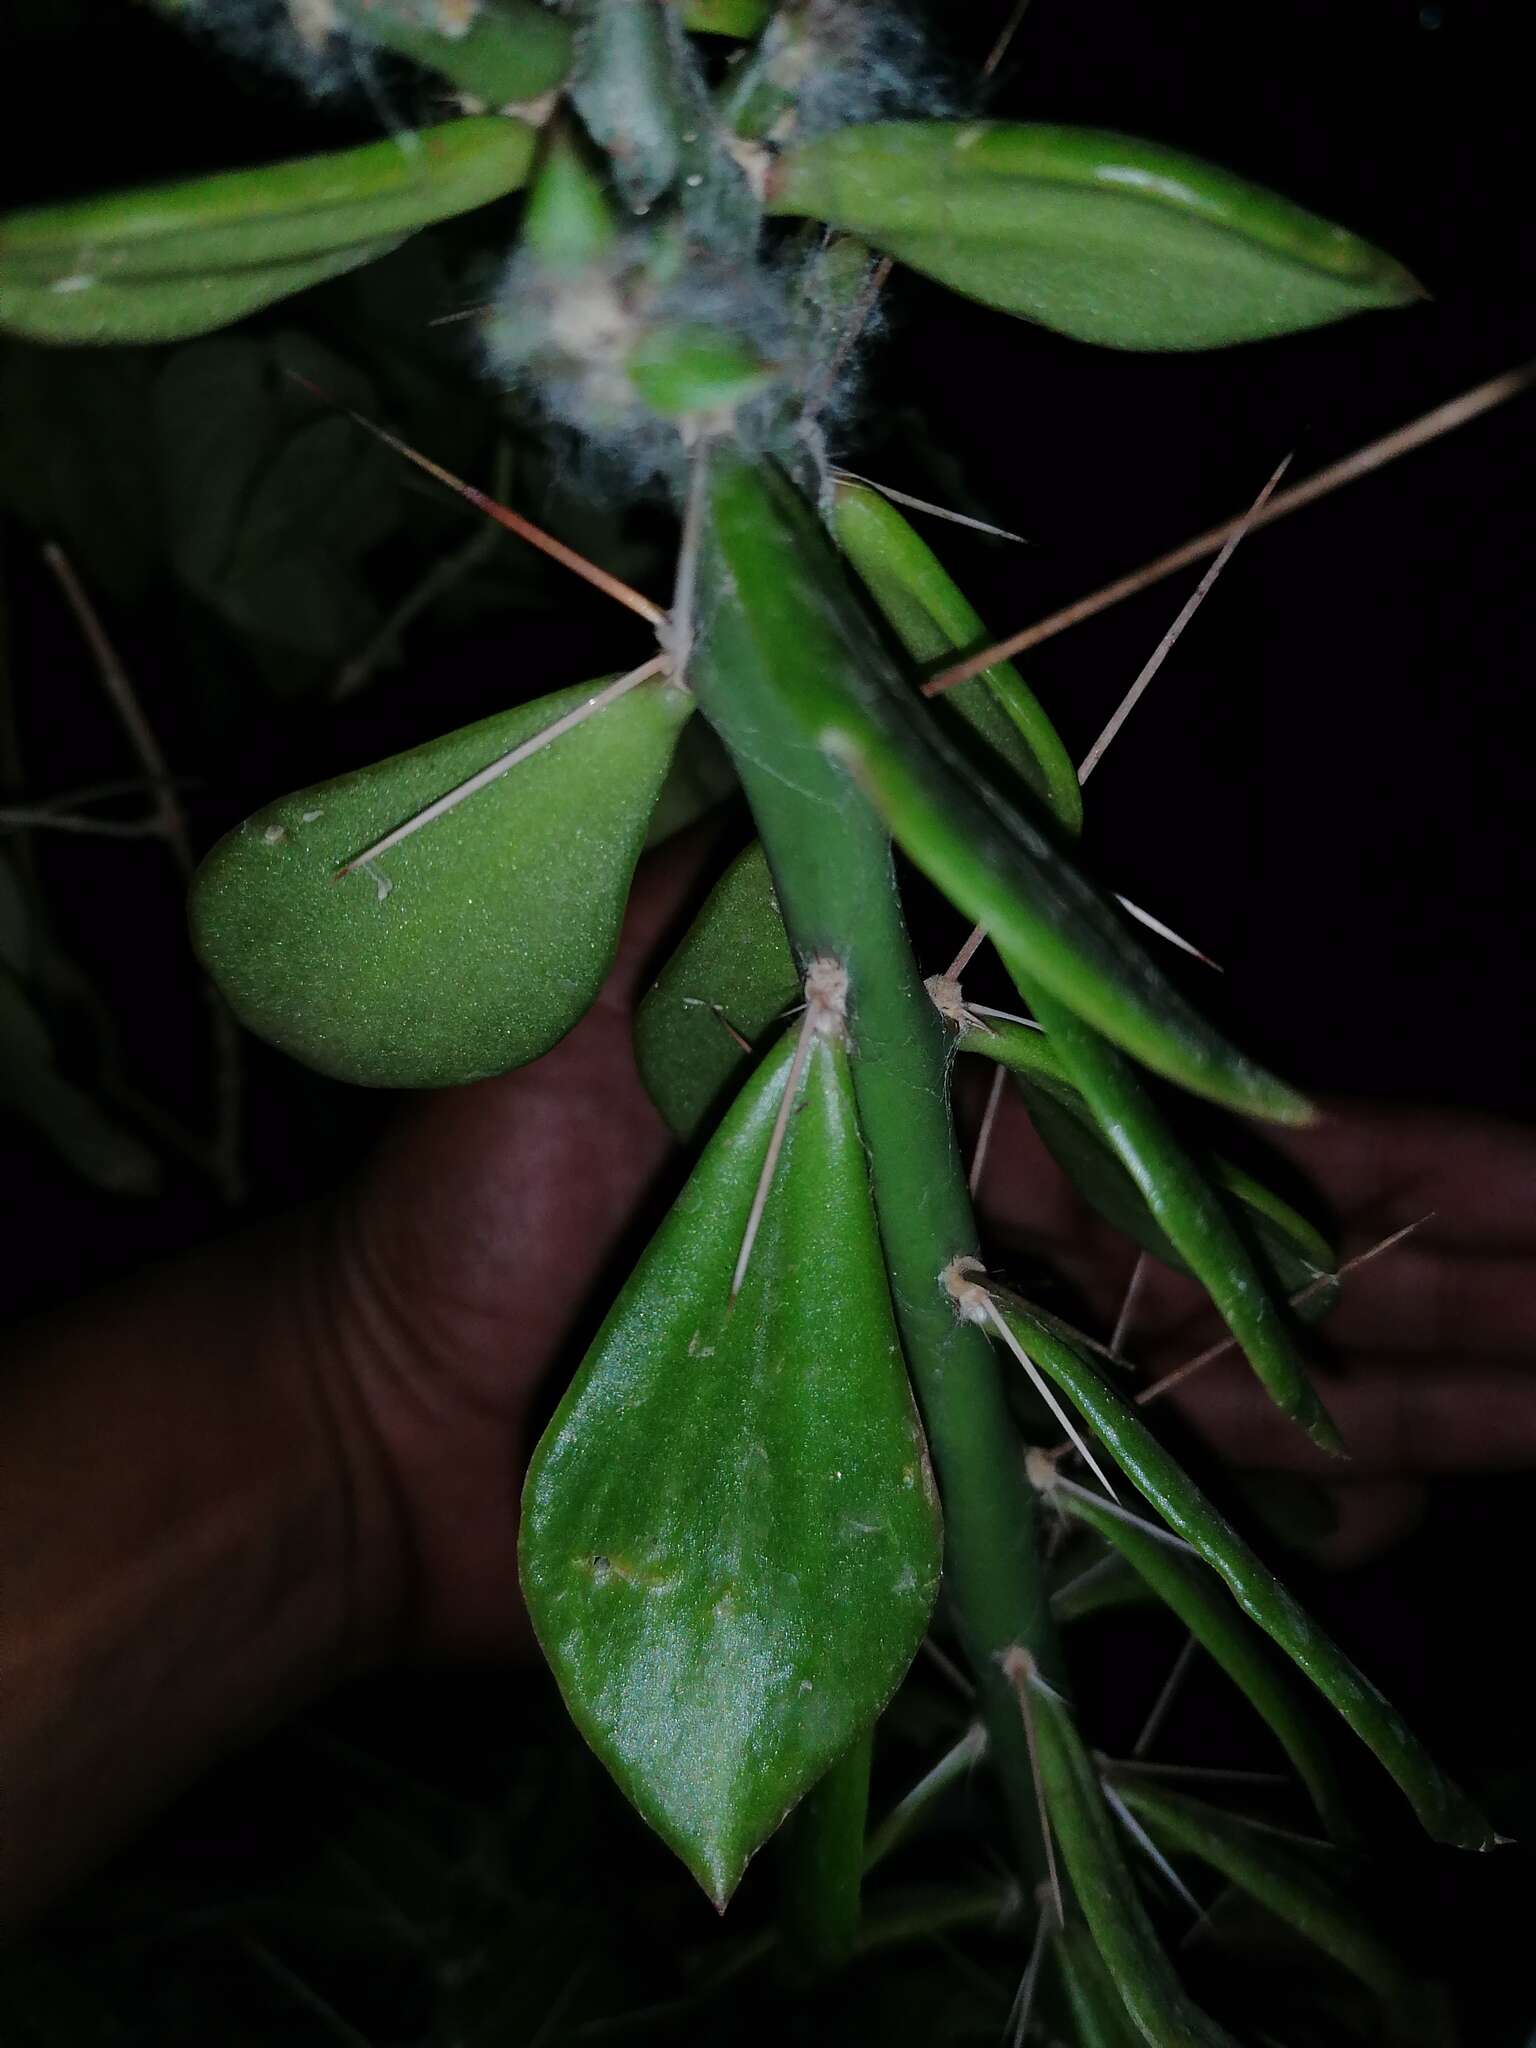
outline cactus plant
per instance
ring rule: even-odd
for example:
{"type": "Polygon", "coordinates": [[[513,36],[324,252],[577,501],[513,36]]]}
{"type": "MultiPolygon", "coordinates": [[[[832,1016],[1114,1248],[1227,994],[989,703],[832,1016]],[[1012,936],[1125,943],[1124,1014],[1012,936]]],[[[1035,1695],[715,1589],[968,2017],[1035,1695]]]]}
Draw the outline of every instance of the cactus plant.
{"type": "MultiPolygon", "coordinates": [[[[983,119],[957,84],[946,118],[924,118],[912,20],[876,3],[577,0],[557,16],[521,0],[351,0],[292,10],[296,45],[377,47],[427,68],[463,98],[461,116],[388,143],[0,218],[0,329],[54,343],[95,345],[201,334],[374,257],[431,223],[499,203],[500,274],[482,322],[485,368],[677,515],[677,570],[668,603],[638,603],[655,642],[628,675],[553,693],[268,805],[211,852],[191,891],[197,950],[244,1022],[300,1061],[368,1086],[453,1086],[540,1057],[596,999],[650,817],[686,721],[704,720],[728,751],[759,835],[719,883],[636,1016],[641,1072],[669,1123],[699,1148],[691,1178],[615,1302],[534,1456],[525,1491],[521,1572],[531,1618],[574,1720],[621,1790],[724,1910],[750,1859],[777,1836],[787,1873],[783,1946],[809,1968],[836,1969],[876,1925],[888,1825],[866,1836],[871,1740],[942,1599],[975,1686],[981,1755],[1008,1814],[1018,1966],[1062,2041],[1178,2044],[1252,2037],[1250,2016],[1201,2012],[1182,1984],[1145,1895],[1139,1841],[1219,1870],[1368,1986],[1391,2039],[1431,2039],[1411,1975],[1339,1905],[1341,1855],[1115,1777],[1088,1747],[1063,1663],[1043,1537],[1057,1516],[1179,1614],[1276,1733],[1330,1837],[1354,1845],[1355,1816],[1321,1719],[1337,1712],[1439,1842],[1485,1850],[1493,1828],[1189,1476],[1081,1335],[985,1269],[951,1113],[955,1076],[975,1061],[1015,1073],[1047,1144],[1087,1197],[1146,1251],[1197,1276],[1271,1399],[1326,1449],[1340,1441],[1307,1369],[1305,1320],[1348,1284],[1312,1223],[1210,1141],[1222,1117],[1306,1122],[1310,1106],[1201,1015],[1079,853],[1083,795],[1068,755],[1022,675],[994,658],[933,700],[918,684],[986,648],[987,631],[936,555],[885,497],[833,470],[826,448],[876,266],[886,258],[1090,347],[1220,349],[1414,301],[1413,277],[1359,237],[1207,163],[1117,134],[983,119]],[[914,958],[896,852],[992,940],[1031,1022],[988,1019],[914,958]],[[1095,1483],[1066,1476],[1075,1445],[1095,1483]]],[[[949,1780],[938,1766],[899,1815],[905,1833],[949,1780]]],[[[221,26],[235,0],[182,0],[171,11],[221,26]]],[[[977,1905],[938,1898],[918,1929],[977,1905]]]]}

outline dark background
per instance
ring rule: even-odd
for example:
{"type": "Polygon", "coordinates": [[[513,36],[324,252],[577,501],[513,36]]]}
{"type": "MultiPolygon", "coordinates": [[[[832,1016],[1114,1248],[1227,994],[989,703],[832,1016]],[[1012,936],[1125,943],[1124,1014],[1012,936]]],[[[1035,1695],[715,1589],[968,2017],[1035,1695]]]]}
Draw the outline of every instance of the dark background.
{"type": "MultiPolygon", "coordinates": [[[[1534,875],[1521,718],[1536,649],[1525,516],[1536,401],[1525,397],[1245,544],[1090,786],[1090,847],[1102,872],[1225,963],[1227,1013],[1254,1049],[1309,1088],[1536,1113],[1526,1014],[1526,907],[1534,875]]],[[[1536,351],[1523,9],[1495,4],[1288,0],[1240,8],[1182,0],[1033,0],[1004,78],[998,111],[1124,129],[1202,152],[1350,224],[1407,262],[1433,294],[1427,306],[1219,356],[1132,358],[1083,349],[905,278],[893,289],[850,466],[988,515],[1030,538],[1021,551],[937,528],[940,550],[993,624],[1021,625],[1244,505],[1288,449],[1300,476],[1536,351]]],[[[506,553],[419,626],[367,693],[332,706],[324,632],[300,656],[232,631],[228,600],[189,599],[168,566],[167,462],[134,439],[160,352],[128,350],[111,366],[11,347],[0,360],[0,474],[14,772],[30,798],[132,770],[36,548],[43,530],[63,531],[129,658],[204,841],[274,793],[604,667],[622,629],[506,553]],[[497,616],[511,577],[531,613],[497,616]]],[[[17,1968],[15,1999],[44,1997],[34,2039],[89,2039],[84,2018],[54,2019],[46,2000],[112,1958],[115,2014],[152,1994],[130,1963],[166,1938],[147,1900],[314,1891],[318,1840],[356,1820],[325,1743],[426,1776],[420,1731],[461,1806],[502,1816],[472,1908],[521,1949],[552,1902],[517,1874],[533,1842],[594,1829],[645,1896],[673,1897],[525,1681],[377,1687],[342,1717],[230,1772],[17,1968]],[[518,1749],[531,1742],[566,1805],[537,1825],[518,1749]]],[[[127,6],[24,0],[0,24],[3,205],[375,135],[381,111],[355,94],[316,107],[127,6]]],[[[1521,1638],[1530,1555],[1526,1480],[1446,1485],[1424,1532],[1382,1564],[1310,1591],[1348,1642],[1462,1769],[1536,1817],[1521,1638]]],[[[105,1013],[126,1085],[190,1123],[201,1114],[202,1027],[172,873],[158,847],[46,841],[36,858],[58,945],[95,991],[95,1018],[64,1004],[59,1042],[80,1073],[101,1072],[105,1013]]],[[[494,400],[466,382],[463,331],[425,324],[464,303],[469,243],[449,231],[441,270],[407,251],[384,285],[339,284],[250,324],[257,339],[302,333],[369,380],[368,396],[445,460],[484,476],[494,400]]],[[[167,1156],[163,1191],[137,1203],[93,1191],[16,1121],[5,1121],[0,1313],[10,1318],[229,1227],[204,1179],[167,1156]]],[[[1519,1854],[1475,1866],[1404,1849],[1395,1900],[1473,2000],[1468,2039],[1525,2041],[1533,2016],[1521,1965],[1530,1887],[1519,1854]]],[[[388,1105],[325,1086],[252,1047],[247,1162],[256,1212],[334,1186],[361,1154],[388,1105]]],[[[1074,754],[1084,750],[1184,598],[1185,577],[1043,647],[1025,667],[1074,754]]],[[[151,2039],[203,2024],[220,1985],[225,2039],[300,2029],[299,2009],[224,1922],[214,1947],[176,1949],[190,2011],[155,2011],[151,2039]]],[[[519,445],[521,502],[639,576],[663,574],[659,514],[574,506],[570,484],[519,445]]],[[[399,520],[357,558],[325,536],[375,607],[467,534],[458,511],[400,483],[399,520]]],[[[657,1931],[611,1878],[572,1889],[566,1931],[599,1905],[641,1950],[657,1931]]],[[[400,1858],[430,1917],[450,1887],[424,1852],[400,1858]]],[[[957,66],[986,49],[1000,8],[953,27],[957,66]]],[[[685,1902],[660,1908],[663,1940],[701,1939],[702,1919],[685,1902]]],[[[427,2039],[431,2020],[370,2018],[367,2039],[427,2039]]],[[[1221,1718],[1219,1701],[1189,1706],[1196,1742],[1221,1718]]],[[[409,82],[387,80],[389,112],[419,111],[409,82]]],[[[1122,1649],[1087,1653],[1123,1689],[1122,1649]]],[[[531,2038],[512,2018],[485,2039],[531,2038]]]]}

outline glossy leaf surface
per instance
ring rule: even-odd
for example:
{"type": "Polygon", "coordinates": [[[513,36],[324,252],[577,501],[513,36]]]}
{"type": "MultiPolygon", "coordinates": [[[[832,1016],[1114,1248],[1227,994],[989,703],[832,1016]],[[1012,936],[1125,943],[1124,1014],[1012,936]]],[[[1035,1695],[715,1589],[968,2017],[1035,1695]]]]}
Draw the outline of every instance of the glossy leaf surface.
{"type": "MultiPolygon", "coordinates": [[[[874,489],[846,479],[835,485],[833,524],[839,542],[903,646],[916,662],[931,666],[974,652],[993,637],[930,548],[894,505],[874,489]]],[[[946,693],[944,699],[1038,796],[1068,832],[1076,834],[1082,827],[1081,789],[1073,762],[1040,704],[1011,663],[1001,662],[946,693]]]]}
{"type": "Polygon", "coordinates": [[[690,1138],[753,1059],[733,1033],[756,1046],[775,1023],[800,1000],[801,988],[761,844],[755,840],[728,867],[638,1009],[635,1026],[636,1057],[645,1089],[677,1136],[690,1138]]]}
{"type": "MultiPolygon", "coordinates": [[[[1018,1079],[1038,1135],[1081,1194],[1103,1217],[1150,1254],[1176,1270],[1191,1271],[1153,1215],[1138,1186],[1105,1137],[1085,1098],[1069,1081],[1046,1033],[1023,1025],[989,1017],[983,1027],[962,1032],[958,1050],[1004,1064],[1018,1079]]],[[[1316,1289],[1296,1311],[1309,1320],[1326,1312],[1337,1297],[1336,1256],[1327,1240],[1301,1213],[1254,1176],[1217,1155],[1206,1163],[1209,1175],[1224,1196],[1236,1199],[1263,1265],[1283,1295],[1316,1289]]]]}
{"type": "Polygon", "coordinates": [[[1277,1301],[1250,1248],[1238,1232],[1216,1189],[1183,1147],[1132,1065],[1056,997],[1026,982],[1003,951],[1003,957],[1046,1030],[1057,1057],[1090,1108],[1106,1140],[1140,1192],[1155,1222],[1205,1289],[1276,1405],[1327,1451],[1341,1449],[1338,1433],[1306,1374],[1284,1305],[1277,1301]]]}
{"type": "Polygon", "coordinates": [[[524,182],[533,151],[533,131],[518,121],[488,117],[456,121],[359,148],[0,216],[0,326],[48,340],[110,341],[171,338],[203,332],[387,251],[405,234],[504,196],[524,182]]]}
{"type": "MultiPolygon", "coordinates": [[[[1245,1613],[1287,1653],[1391,1774],[1433,1838],[1479,1851],[1494,1845],[1493,1831],[1462,1790],[1443,1774],[1394,1708],[1313,1619],[1167,1451],[1128,1399],[1106,1381],[1084,1353],[1062,1338],[1058,1326],[1023,1304],[1009,1301],[1002,1310],[1031,1358],[1066,1393],[1126,1474],[1173,1529],[1219,1573],[1245,1613]]],[[[1061,1494],[1062,1505],[1071,1513],[1074,1496],[1061,1494]]]]}
{"type": "Polygon", "coordinates": [[[1159,145],[1094,130],[1007,123],[891,122],[844,128],[789,152],[777,168],[770,204],[776,212],[808,215],[850,231],[965,294],[1086,341],[1127,349],[1170,350],[1218,347],[1317,326],[1364,310],[1408,304],[1423,292],[1401,265],[1360,238],[1268,191],[1186,154],[1159,145]]]}
{"type": "Polygon", "coordinates": [[[793,650],[776,683],[805,744],[838,762],[875,805],[902,848],[955,905],[1029,965],[1032,974],[1127,1050],[1185,1086],[1234,1107],[1287,1120],[1306,1120],[1309,1107],[1279,1081],[1239,1053],[1177,993],[1108,900],[1012,802],[954,749],[896,669],[855,603],[843,569],[803,500],[782,472],[717,443],[708,450],[707,509],[732,564],[745,629],[760,642],[793,650]]]}
{"type": "Polygon", "coordinates": [[[592,697],[594,685],[568,689],[271,804],[224,837],[197,872],[191,906],[194,939],[201,958],[242,1020],[263,1037],[324,1073],[369,1086],[422,1087],[468,1082],[534,1059],[565,1034],[591,1004],[611,963],[630,882],[653,804],[692,699],[665,682],[641,683],[360,870],[337,871],[442,796],[592,697]]]}
{"type": "Polygon", "coordinates": [[[1022,1682],[1031,1724],[1044,1804],[1093,1939],[1129,2016],[1151,2048],[1235,2048],[1230,2036],[1189,1999],[1164,1951],[1127,1864],[1092,1761],[1064,1698],[1037,1676],[1022,1682]]]}
{"type": "Polygon", "coordinates": [[[533,1458],[524,1498],[522,1574],[530,1615],[574,1719],[631,1800],[723,1907],[756,1849],[875,1719],[917,1650],[937,1588],[940,1531],[925,1450],[896,1338],[845,1054],[820,1038],[814,1041],[741,1294],[729,1304],[730,1281],[792,1056],[786,1039],[741,1094],[616,1304],[533,1458]]]}

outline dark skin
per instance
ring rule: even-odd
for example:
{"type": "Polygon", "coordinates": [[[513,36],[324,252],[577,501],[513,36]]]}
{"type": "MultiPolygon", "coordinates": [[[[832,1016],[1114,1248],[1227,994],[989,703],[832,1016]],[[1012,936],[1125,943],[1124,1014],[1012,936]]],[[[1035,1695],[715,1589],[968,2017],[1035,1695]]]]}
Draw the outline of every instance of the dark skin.
{"type": "MultiPolygon", "coordinates": [[[[12,1334],[0,1383],[0,1769],[0,1922],[18,1923],[100,1858],[210,1761],[351,1674],[396,1660],[505,1659],[531,1648],[515,1568],[518,1498],[535,1391],[562,1353],[637,1213],[676,1160],[632,1065],[629,1021],[639,979],[699,857],[683,847],[643,873],[617,969],[592,1013],[535,1067],[411,1105],[359,1182],[335,1201],[12,1334]]],[[[1521,1467],[1535,1462],[1536,1138],[1485,1118],[1337,1104],[1316,1130],[1285,1139],[1346,1220],[1345,1255],[1434,1210],[1433,1221],[1354,1278],[1328,1330],[1337,1368],[1325,1391],[1353,1454],[1340,1469],[1282,1421],[1231,1354],[1173,1396],[1192,1423],[1235,1465],[1310,1473],[1334,1485],[1341,1509],[1333,1559],[1358,1559],[1410,1527],[1435,1473],[1521,1467]]],[[[1088,1214],[1038,1147],[1019,1104],[1005,1095],[982,1194],[993,1243],[1051,1259],[1111,1325],[1133,1261],[1123,1242],[1088,1214]]],[[[1127,1348],[1156,1375],[1204,1348],[1212,1329],[1191,1284],[1149,1265],[1127,1348]]]]}

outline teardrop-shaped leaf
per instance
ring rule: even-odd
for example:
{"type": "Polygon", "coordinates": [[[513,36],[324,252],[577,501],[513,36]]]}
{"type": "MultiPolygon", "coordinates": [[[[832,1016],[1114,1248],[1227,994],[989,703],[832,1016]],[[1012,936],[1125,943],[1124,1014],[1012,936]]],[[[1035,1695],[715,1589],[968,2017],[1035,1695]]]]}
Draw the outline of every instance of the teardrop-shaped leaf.
{"type": "Polygon", "coordinates": [[[681,171],[684,132],[690,132],[679,69],[682,58],[669,7],[660,0],[588,0],[570,93],[591,135],[609,155],[627,202],[638,211],[644,211],[675,183],[681,171]]]}
{"type": "Polygon", "coordinates": [[[242,1020],[263,1037],[322,1072],[367,1086],[426,1087],[473,1081],[536,1058],[569,1030],[593,1001],[612,961],[627,894],[649,815],[692,699],[668,682],[653,680],[633,687],[362,867],[342,872],[369,848],[593,698],[592,684],[563,691],[270,804],[220,840],[195,877],[191,906],[193,937],[202,960],[242,1020]]]}
{"type": "MultiPolygon", "coordinates": [[[[1433,1838],[1458,1846],[1482,1851],[1495,1845],[1494,1832],[1460,1788],[1445,1777],[1394,1708],[1328,1636],[1189,1477],[1143,1421],[1135,1406],[1105,1380],[1085,1354],[1063,1338],[1058,1325],[1019,1301],[999,1299],[1003,1313],[1031,1358],[1069,1397],[1126,1474],[1173,1529],[1218,1572],[1245,1613],[1287,1653],[1391,1774],[1433,1838]]],[[[1076,1496],[1062,1489],[1058,1498],[1071,1513],[1076,1496]]]]}
{"type": "Polygon", "coordinates": [[[1055,1053],[1092,1112],[1105,1139],[1134,1182],[1157,1225],[1205,1289],[1275,1404],[1325,1449],[1336,1452],[1343,1448],[1337,1430],[1306,1374],[1283,1303],[1276,1301],[1251,1249],[1238,1232],[1218,1192],[1178,1140],[1132,1065],[1051,993],[1028,983],[1003,951],[1004,960],[1048,1034],[1055,1053]]]}
{"type": "Polygon", "coordinates": [[[760,843],[754,841],[730,864],[639,1007],[635,1024],[635,1047],[641,1080],[674,1133],[688,1139],[751,1063],[753,1051],[768,1031],[800,998],[800,982],[774,894],[771,875],[760,843]]]}
{"type": "Polygon", "coordinates": [[[1333,1849],[1128,1776],[1117,1779],[1116,1790],[1161,1846],[1197,1857],[1359,1978],[1381,1999],[1393,2017],[1393,2039],[1408,2043],[1447,2043],[1445,1996],[1439,1986],[1416,1976],[1372,1927],[1362,1904],[1362,1873],[1333,1849]]]}
{"type": "Polygon", "coordinates": [[[339,0],[338,16],[359,38],[407,57],[444,78],[490,111],[525,105],[561,85],[570,67],[573,37],[571,26],[533,0],[479,0],[467,25],[457,32],[432,26],[412,0],[339,0]]]}
{"type": "Polygon", "coordinates": [[[1181,1084],[1237,1109],[1304,1122],[1310,1107],[1279,1081],[1239,1053],[1183,999],[1139,943],[1113,905],[1012,802],[956,751],[918,702],[869,625],[815,516],[782,471],[719,441],[702,452],[711,543],[731,572],[735,597],[730,629],[776,649],[775,682],[806,743],[843,765],[873,802],[901,847],[953,902],[1108,1037],[1181,1084]]]}
{"type": "MultiPolygon", "coordinates": [[[[1068,1080],[1045,1032],[1008,1020],[991,1018],[961,1033],[958,1050],[994,1060],[1015,1074],[1040,1139],[1085,1199],[1108,1221],[1148,1253],[1176,1270],[1192,1272],[1154,1217],[1134,1179],[1109,1144],[1085,1098],[1068,1080]]],[[[1217,1155],[1206,1162],[1206,1171],[1225,1197],[1235,1197],[1262,1264],[1285,1299],[1301,1294],[1296,1312],[1310,1321],[1326,1313],[1338,1297],[1337,1257],[1329,1243],[1306,1218],[1262,1181],[1217,1155]]]]}
{"type": "Polygon", "coordinates": [[[731,1278],[792,1061],[786,1039],[738,1098],[606,1322],[533,1458],[523,1502],[522,1576],[531,1618],[575,1721],[628,1796],[723,1908],[753,1853],[880,1712],[918,1648],[937,1587],[940,1535],[927,1458],[897,1343],[845,1053],[820,1037],[814,1039],[741,1292],[731,1303],[731,1278]]]}
{"type": "Polygon", "coordinates": [[[1071,1511],[1123,1555],[1240,1690],[1274,1733],[1305,1785],[1326,1827],[1336,1840],[1351,1839],[1355,1831],[1331,1749],[1318,1730],[1313,1698],[1234,1604],[1228,1592],[1202,1562],[1189,1561],[1172,1548],[1161,1531],[1084,1496],[1073,1495],[1071,1511]]]}
{"type": "MultiPolygon", "coordinates": [[[[868,486],[844,479],[835,485],[833,521],[837,539],[909,655],[920,664],[935,664],[975,652],[993,637],[928,545],[885,497],[868,486]]],[[[1082,825],[1081,785],[1070,757],[1045,712],[1011,663],[999,662],[945,694],[944,698],[1044,803],[1067,831],[1075,835],[1082,825]]]]}
{"type": "Polygon", "coordinates": [[[0,216],[0,327],[55,340],[159,339],[203,332],[384,252],[409,232],[500,198],[523,183],[531,160],[535,134],[521,121],[487,117],[455,121],[359,148],[0,216]]]}
{"type": "Polygon", "coordinates": [[[1177,150],[1101,131],[1042,125],[977,122],[891,122],[843,128],[789,151],[775,168],[769,210],[813,217],[854,233],[962,293],[1086,341],[1127,349],[1168,350],[1218,347],[1317,326],[1361,311],[1407,304],[1423,292],[1399,263],[1360,238],[1264,189],[1177,150]]]}
{"type": "Polygon", "coordinates": [[[1020,1679],[1021,1704],[1029,1719],[1043,1802],[1092,1936],[1128,2014],[1151,2048],[1236,2048],[1230,2036],[1190,2000],[1164,1951],[1127,1864],[1092,1761],[1065,1699],[1036,1672],[1020,1679]]]}
{"type": "Polygon", "coordinates": [[[522,223],[522,245],[536,257],[541,268],[550,273],[579,272],[611,251],[619,233],[619,220],[601,176],[567,128],[557,124],[547,135],[544,151],[525,204],[522,223]]]}

